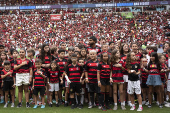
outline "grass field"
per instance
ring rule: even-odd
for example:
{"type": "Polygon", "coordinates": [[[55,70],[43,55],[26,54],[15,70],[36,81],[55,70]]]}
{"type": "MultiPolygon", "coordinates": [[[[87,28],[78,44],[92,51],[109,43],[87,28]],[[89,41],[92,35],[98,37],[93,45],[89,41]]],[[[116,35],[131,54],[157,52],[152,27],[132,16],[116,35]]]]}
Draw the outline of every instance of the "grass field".
{"type": "MultiPolygon", "coordinates": [[[[130,108],[131,107],[127,106],[126,107],[127,110],[123,111],[121,110],[120,106],[119,106],[117,111],[110,110],[106,111],[102,111],[97,108],[98,107],[90,109],[87,108],[87,104],[85,104],[83,109],[81,109],[81,110],[77,108],[72,110],[70,107],[71,106],[65,107],[64,106],[64,105],[59,106],[61,107],[55,107],[55,103],[52,108],[47,105],[45,109],[41,109],[40,106],[36,109],[33,109],[33,106],[35,105],[31,105],[31,108],[26,108],[25,101],[25,97],[23,100],[22,107],[20,108],[16,108],[16,107],[18,103],[18,98],[16,98],[15,104],[15,108],[11,108],[10,106],[11,106],[9,103],[8,108],[3,108],[4,104],[1,104],[0,107],[0,112],[3,113],[104,113],[102,112],[111,113],[136,113],[137,111],[138,110],[131,111],[129,110],[130,108]]],[[[170,113],[170,108],[167,108],[165,107],[161,109],[157,106],[155,105],[153,105],[151,109],[147,108],[147,106],[143,106],[143,111],[141,112],[150,113],[170,113]]],[[[138,108],[138,105],[136,105],[136,109],[138,108]]],[[[110,106],[113,108],[113,105],[110,106]]],[[[17,94],[16,96],[18,96],[17,94]]]]}

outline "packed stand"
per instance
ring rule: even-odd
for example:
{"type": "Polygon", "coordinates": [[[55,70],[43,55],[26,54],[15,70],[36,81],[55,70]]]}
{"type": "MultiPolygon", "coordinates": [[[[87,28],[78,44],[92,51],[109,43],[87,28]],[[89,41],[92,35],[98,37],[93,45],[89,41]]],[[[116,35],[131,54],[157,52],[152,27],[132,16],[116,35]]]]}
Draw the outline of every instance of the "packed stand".
{"type": "Polygon", "coordinates": [[[145,12],[134,14],[134,18],[130,19],[127,19],[123,16],[122,18],[121,13],[111,13],[105,12],[99,13],[73,14],[63,13],[61,17],[60,21],[50,21],[50,14],[41,14],[37,11],[32,11],[31,14],[33,15],[28,15],[23,12],[16,10],[14,14],[1,16],[0,21],[1,23],[0,28],[1,30],[0,35],[2,40],[0,44],[4,44],[8,48],[14,47],[19,48],[24,47],[29,48],[31,47],[36,48],[40,42],[41,45],[44,41],[52,45],[54,44],[58,45],[60,42],[64,41],[71,46],[75,46],[77,42],[87,43],[88,38],[92,35],[96,36],[99,40],[100,37],[106,37],[108,41],[116,41],[120,39],[125,42],[130,42],[134,40],[139,41],[140,45],[146,45],[150,43],[154,43],[161,45],[169,39],[165,35],[165,30],[167,33],[170,29],[162,29],[168,25],[169,21],[170,15],[168,11],[156,12],[145,12]]]}

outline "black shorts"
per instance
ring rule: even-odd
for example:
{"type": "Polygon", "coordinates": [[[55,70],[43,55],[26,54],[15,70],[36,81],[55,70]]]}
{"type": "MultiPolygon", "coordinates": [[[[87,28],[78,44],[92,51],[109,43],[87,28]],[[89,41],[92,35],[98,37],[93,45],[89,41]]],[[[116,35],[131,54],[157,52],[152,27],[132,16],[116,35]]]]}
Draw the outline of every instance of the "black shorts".
{"type": "Polygon", "coordinates": [[[65,79],[63,79],[63,84],[61,84],[61,80],[59,78],[59,87],[60,89],[64,87],[65,87],[65,79]]]}
{"type": "Polygon", "coordinates": [[[43,96],[45,95],[45,87],[41,87],[43,88],[34,88],[33,94],[37,96],[38,96],[38,92],[40,92],[40,95],[43,96]]]}
{"type": "Polygon", "coordinates": [[[88,92],[91,93],[100,93],[100,86],[99,88],[97,83],[88,83],[88,92]]]}
{"type": "Polygon", "coordinates": [[[110,85],[110,79],[101,79],[101,81],[100,79],[101,85],[110,85]]]}
{"type": "Polygon", "coordinates": [[[70,86],[70,93],[79,93],[80,94],[82,90],[81,83],[71,83],[70,86]]]}
{"type": "Polygon", "coordinates": [[[146,83],[142,83],[141,86],[141,88],[149,88],[146,83]]]}
{"type": "Polygon", "coordinates": [[[3,86],[3,90],[5,91],[9,91],[15,88],[11,87],[15,84],[14,83],[13,81],[4,81],[3,86]]]}

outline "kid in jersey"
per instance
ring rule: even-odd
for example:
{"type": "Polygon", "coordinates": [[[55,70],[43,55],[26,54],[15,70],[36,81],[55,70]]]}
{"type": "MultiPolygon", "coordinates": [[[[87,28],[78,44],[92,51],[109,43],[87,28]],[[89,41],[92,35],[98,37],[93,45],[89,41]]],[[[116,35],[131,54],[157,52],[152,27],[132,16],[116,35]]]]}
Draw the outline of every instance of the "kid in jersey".
{"type": "MultiPolygon", "coordinates": [[[[4,67],[4,63],[7,59],[7,54],[5,52],[1,52],[0,55],[0,73],[2,71],[4,67]]],[[[3,80],[2,82],[1,73],[0,76],[0,90],[1,98],[1,102],[0,103],[4,103],[4,99],[3,88],[3,80]]]]}
{"type": "Polygon", "coordinates": [[[56,106],[57,107],[59,107],[58,100],[58,96],[59,86],[59,82],[60,70],[59,66],[56,61],[52,61],[51,64],[49,71],[48,69],[49,76],[48,74],[47,82],[50,88],[49,90],[50,92],[50,101],[49,106],[52,107],[52,100],[53,92],[55,91],[56,106]]]}
{"type": "MultiPolygon", "coordinates": [[[[61,49],[59,51],[58,49],[59,58],[55,60],[59,66],[60,68],[60,73],[61,73],[59,77],[62,78],[64,78],[64,74],[63,74],[65,70],[64,68],[67,63],[67,60],[65,58],[65,50],[61,49]]],[[[65,79],[63,79],[63,84],[60,84],[59,88],[60,86],[59,95],[58,93],[59,97],[60,100],[59,105],[62,104],[62,89],[66,90],[65,93],[65,107],[69,106],[68,105],[67,98],[68,100],[68,86],[65,86],[65,79]]],[[[61,83],[62,79],[59,79],[59,83],[61,83]]]]}
{"type": "MultiPolygon", "coordinates": [[[[27,55],[30,60],[32,64],[32,69],[34,72],[35,66],[35,58],[34,60],[35,51],[32,49],[28,49],[27,51],[27,55]]],[[[32,99],[32,95],[33,93],[31,89],[32,87],[32,83],[30,83],[29,88],[30,92],[29,95],[29,99],[32,99]]]]}
{"type": "Polygon", "coordinates": [[[112,51],[111,58],[111,66],[112,70],[110,76],[111,80],[110,80],[113,84],[113,88],[114,94],[113,92],[114,102],[115,106],[114,106],[113,110],[117,110],[118,109],[117,102],[117,87],[119,87],[119,93],[121,102],[121,106],[122,110],[126,110],[125,106],[125,102],[123,102],[123,82],[124,84],[123,75],[123,70],[125,70],[125,65],[123,61],[123,60],[120,59],[120,54],[119,50],[116,49],[112,51]]]}
{"type": "Polygon", "coordinates": [[[15,79],[12,73],[13,73],[13,70],[11,70],[11,65],[9,61],[5,61],[4,64],[4,68],[1,72],[1,76],[4,82],[4,86],[3,89],[5,92],[5,103],[4,108],[8,107],[8,95],[10,90],[12,100],[11,107],[14,107],[14,100],[15,96],[14,98],[14,92],[13,94],[15,86],[14,83],[15,85],[15,79]]]}
{"type": "Polygon", "coordinates": [[[86,83],[88,83],[88,91],[90,94],[91,106],[90,104],[88,108],[92,108],[94,105],[94,93],[98,94],[99,97],[100,95],[100,88],[98,87],[97,80],[97,71],[98,63],[99,63],[97,59],[97,52],[95,50],[91,50],[89,54],[91,59],[91,61],[90,59],[87,63],[86,61],[85,70],[86,83]]]}
{"type": "Polygon", "coordinates": [[[98,85],[101,89],[101,94],[100,98],[102,107],[101,109],[104,111],[106,111],[106,109],[112,110],[111,109],[109,105],[109,94],[110,82],[110,78],[109,80],[110,76],[111,68],[110,69],[109,58],[108,53],[104,52],[105,53],[102,53],[100,57],[100,61],[98,67],[97,73],[98,85]],[[104,94],[105,96],[106,107],[105,109],[104,102],[104,94]]]}
{"type": "Polygon", "coordinates": [[[147,59],[146,58],[142,58],[141,61],[141,77],[142,81],[141,85],[143,97],[143,101],[142,104],[146,104],[146,97],[148,93],[148,87],[146,83],[148,76],[148,71],[146,70],[147,68],[147,59]]]}
{"type": "Polygon", "coordinates": [[[35,100],[35,104],[33,108],[37,108],[38,107],[37,103],[38,93],[40,92],[41,97],[42,101],[42,105],[41,108],[45,108],[45,103],[44,105],[45,97],[44,99],[45,89],[45,82],[44,82],[46,77],[45,72],[45,70],[41,68],[42,64],[42,61],[40,59],[36,59],[35,64],[36,69],[35,70],[33,73],[33,84],[32,89],[34,90],[35,100]]]}
{"type": "Polygon", "coordinates": [[[77,63],[77,56],[76,54],[72,54],[71,58],[72,64],[67,65],[66,67],[66,71],[65,71],[68,76],[69,79],[71,83],[70,84],[70,99],[72,104],[71,109],[74,109],[75,107],[75,103],[74,99],[75,101],[74,97],[75,93],[76,93],[78,101],[78,108],[81,109],[82,109],[82,106],[80,100],[81,86],[80,79],[82,75],[83,69],[83,67],[77,63]]]}
{"type": "MultiPolygon", "coordinates": [[[[167,65],[165,64],[166,60],[166,57],[163,55],[159,55],[158,58],[159,56],[159,60],[161,65],[160,65],[162,69],[165,69],[160,73],[162,84],[160,90],[161,88],[160,94],[161,92],[161,95],[160,102],[161,100],[160,104],[163,104],[164,102],[164,90],[165,80],[167,80],[166,72],[167,68],[167,65]]],[[[157,100],[158,100],[158,99],[157,98],[157,100]]]]}
{"type": "Polygon", "coordinates": [[[151,107],[152,99],[152,95],[154,86],[155,87],[157,94],[159,100],[158,100],[160,104],[159,105],[160,109],[161,108],[163,107],[161,103],[160,102],[161,97],[160,90],[162,83],[160,73],[161,72],[164,70],[161,70],[160,63],[158,58],[158,54],[156,52],[152,52],[150,55],[150,61],[148,65],[148,71],[149,73],[148,78],[146,83],[149,87],[149,96],[148,94],[149,103],[148,107],[151,108],[152,106],[151,107]]]}
{"type": "Polygon", "coordinates": [[[143,109],[142,104],[141,89],[139,77],[140,71],[140,66],[136,59],[135,53],[133,52],[129,52],[131,53],[128,53],[126,61],[126,65],[128,73],[129,73],[128,80],[129,80],[128,83],[128,87],[127,91],[129,95],[130,93],[130,97],[132,105],[132,106],[130,110],[135,110],[134,97],[134,91],[136,94],[138,99],[139,107],[137,110],[138,111],[142,111],[143,109]]]}

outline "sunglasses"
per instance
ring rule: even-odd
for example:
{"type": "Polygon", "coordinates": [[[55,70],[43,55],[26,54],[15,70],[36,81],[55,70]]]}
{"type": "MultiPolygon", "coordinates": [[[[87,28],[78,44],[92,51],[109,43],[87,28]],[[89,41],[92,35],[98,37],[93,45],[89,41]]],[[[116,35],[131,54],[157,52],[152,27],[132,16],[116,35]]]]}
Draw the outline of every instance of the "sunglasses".
{"type": "Polygon", "coordinates": [[[146,62],[148,61],[144,61],[142,62],[146,62]]]}

